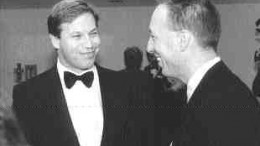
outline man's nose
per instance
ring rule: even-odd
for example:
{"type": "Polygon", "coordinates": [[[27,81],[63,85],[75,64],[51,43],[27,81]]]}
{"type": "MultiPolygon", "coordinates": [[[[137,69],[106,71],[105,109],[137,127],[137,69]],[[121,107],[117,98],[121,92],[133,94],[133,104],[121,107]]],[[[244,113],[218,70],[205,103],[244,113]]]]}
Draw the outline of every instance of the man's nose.
{"type": "Polygon", "coordinates": [[[92,47],[93,44],[91,38],[87,35],[86,34],[83,41],[84,47],[88,48],[91,47],[92,47]]]}

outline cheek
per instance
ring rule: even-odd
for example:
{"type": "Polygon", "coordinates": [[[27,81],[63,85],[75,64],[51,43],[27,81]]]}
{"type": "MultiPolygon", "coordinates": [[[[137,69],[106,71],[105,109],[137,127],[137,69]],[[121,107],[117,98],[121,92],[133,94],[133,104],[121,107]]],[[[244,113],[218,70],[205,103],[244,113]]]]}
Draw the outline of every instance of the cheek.
{"type": "Polygon", "coordinates": [[[78,48],[76,44],[74,43],[64,42],[60,45],[62,46],[61,50],[60,50],[65,58],[70,60],[74,60],[77,55],[78,49],[76,48],[78,48]]]}
{"type": "Polygon", "coordinates": [[[176,58],[175,58],[173,50],[168,46],[166,45],[162,45],[161,48],[160,56],[161,56],[163,64],[165,64],[165,67],[170,68],[174,65],[174,62],[176,58]]]}
{"type": "Polygon", "coordinates": [[[95,47],[99,46],[101,42],[99,35],[98,37],[93,38],[92,42],[95,47]]]}
{"type": "Polygon", "coordinates": [[[155,52],[156,53],[161,56],[163,56],[164,48],[163,42],[162,44],[160,41],[156,41],[154,42],[153,42],[151,46],[155,52]]]}
{"type": "Polygon", "coordinates": [[[61,43],[61,47],[64,51],[69,52],[73,51],[76,46],[76,43],[73,41],[66,39],[67,40],[62,40],[61,43]]]}
{"type": "Polygon", "coordinates": [[[159,53],[161,57],[166,58],[164,59],[168,58],[169,54],[170,56],[170,49],[168,45],[164,43],[158,43],[157,47],[155,48],[157,48],[157,52],[159,53]]]}
{"type": "Polygon", "coordinates": [[[167,68],[171,68],[172,64],[172,61],[174,59],[167,54],[165,56],[164,54],[162,61],[163,61],[163,65],[164,63],[167,68]]]}

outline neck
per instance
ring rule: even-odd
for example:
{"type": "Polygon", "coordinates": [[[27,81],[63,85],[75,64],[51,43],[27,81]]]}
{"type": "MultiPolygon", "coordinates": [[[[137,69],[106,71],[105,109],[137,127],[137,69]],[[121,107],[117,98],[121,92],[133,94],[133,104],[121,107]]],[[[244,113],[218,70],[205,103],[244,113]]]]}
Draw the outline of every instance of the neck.
{"type": "Polygon", "coordinates": [[[91,66],[91,67],[84,69],[75,68],[74,66],[74,68],[64,62],[59,59],[58,58],[58,62],[63,68],[67,68],[65,69],[78,75],[84,74],[83,73],[92,69],[93,69],[94,65],[91,66]]]}
{"type": "Polygon", "coordinates": [[[185,83],[188,83],[189,80],[196,71],[204,64],[209,61],[213,59],[218,56],[217,55],[216,52],[212,49],[199,49],[202,51],[197,52],[193,52],[191,56],[189,58],[186,65],[187,67],[186,73],[183,75],[185,75],[183,80],[185,83]]]}

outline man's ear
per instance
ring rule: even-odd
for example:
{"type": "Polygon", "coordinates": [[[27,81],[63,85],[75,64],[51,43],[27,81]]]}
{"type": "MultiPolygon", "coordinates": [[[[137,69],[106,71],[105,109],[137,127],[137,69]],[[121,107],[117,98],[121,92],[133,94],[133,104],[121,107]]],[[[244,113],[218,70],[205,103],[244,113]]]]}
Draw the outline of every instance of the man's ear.
{"type": "Polygon", "coordinates": [[[180,47],[179,48],[181,52],[182,52],[188,49],[190,45],[192,40],[192,36],[191,32],[190,32],[186,30],[183,30],[179,32],[178,37],[179,40],[178,41],[180,47]]]}
{"type": "Polygon", "coordinates": [[[51,40],[51,42],[53,46],[55,49],[59,49],[60,47],[60,39],[57,37],[51,34],[49,34],[49,36],[51,40]]]}

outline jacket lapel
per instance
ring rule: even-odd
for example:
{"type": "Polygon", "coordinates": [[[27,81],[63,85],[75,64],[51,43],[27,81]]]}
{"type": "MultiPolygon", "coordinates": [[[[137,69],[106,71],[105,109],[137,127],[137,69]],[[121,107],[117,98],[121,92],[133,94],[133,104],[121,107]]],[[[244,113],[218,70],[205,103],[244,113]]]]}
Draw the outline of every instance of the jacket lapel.
{"type": "Polygon", "coordinates": [[[107,125],[108,121],[107,123],[107,107],[106,109],[108,102],[107,104],[107,99],[106,95],[110,95],[106,93],[108,92],[107,90],[106,83],[105,79],[106,81],[105,71],[100,66],[96,65],[98,73],[99,78],[99,82],[101,95],[102,100],[103,114],[104,120],[103,127],[103,131],[101,145],[104,145],[105,142],[104,142],[106,138],[107,125]]]}
{"type": "Polygon", "coordinates": [[[59,145],[68,146],[77,146],[79,145],[75,131],[71,120],[66,102],[62,88],[57,69],[56,67],[51,70],[50,75],[50,80],[48,80],[52,82],[50,85],[50,95],[46,102],[49,105],[54,106],[48,110],[47,111],[47,115],[49,119],[48,119],[50,123],[50,134],[56,137],[58,146],[59,145]]]}
{"type": "Polygon", "coordinates": [[[126,130],[125,125],[127,114],[127,109],[125,108],[127,101],[125,95],[124,96],[125,93],[119,80],[118,73],[110,70],[105,69],[97,65],[96,64],[97,67],[99,78],[101,94],[102,98],[103,110],[104,118],[103,135],[101,145],[104,146],[120,145],[124,145],[122,140],[125,134],[126,130]]]}
{"type": "Polygon", "coordinates": [[[209,86],[209,83],[215,83],[213,82],[219,79],[215,77],[221,76],[220,74],[223,72],[219,71],[220,70],[224,67],[224,68],[226,67],[223,61],[217,62],[214,66],[209,69],[202,79],[192,95],[190,101],[189,100],[188,105],[194,105],[196,106],[203,105],[206,99],[205,98],[204,94],[211,90],[209,86]],[[219,74],[218,76],[215,75],[216,73],[219,74]],[[213,75],[214,77],[212,77],[213,75]],[[207,92],[204,92],[205,91],[207,92]]]}

